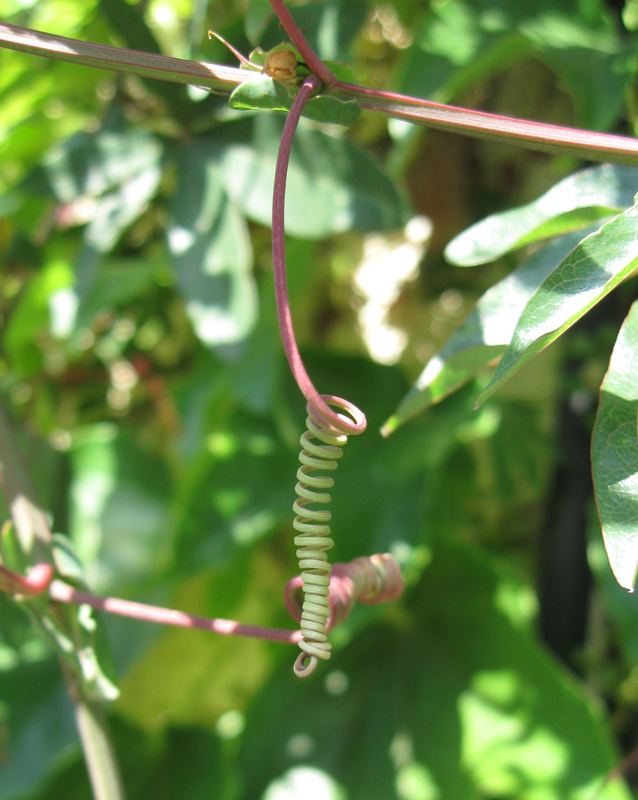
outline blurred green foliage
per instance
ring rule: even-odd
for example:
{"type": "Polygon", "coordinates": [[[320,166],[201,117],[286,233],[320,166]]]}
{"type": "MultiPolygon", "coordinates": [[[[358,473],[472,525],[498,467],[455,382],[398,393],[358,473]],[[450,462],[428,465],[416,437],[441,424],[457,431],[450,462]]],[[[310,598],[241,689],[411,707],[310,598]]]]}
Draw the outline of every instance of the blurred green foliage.
{"type": "MultiPolygon", "coordinates": [[[[480,798],[588,800],[632,797],[623,779],[603,784],[604,776],[635,743],[638,655],[635,603],[613,582],[595,523],[591,523],[588,627],[567,667],[549,654],[537,630],[538,586],[546,576],[546,540],[563,452],[560,408],[580,408],[575,424],[591,432],[593,403],[635,284],[623,286],[600,311],[599,325],[579,327],[526,367],[475,413],[474,401],[490,380],[483,369],[506,349],[521,308],[518,294],[497,336],[468,363],[455,361],[476,332],[476,313],[447,348],[455,370],[436,399],[472,378],[464,387],[384,439],[377,433],[427,363],[469,315],[476,300],[496,283],[477,310],[486,314],[513,297],[507,286],[546,278],[546,250],[509,276],[521,259],[504,247],[492,265],[468,271],[443,262],[444,245],[480,217],[534,200],[579,166],[576,162],[431,132],[366,113],[348,130],[304,121],[295,138],[288,185],[288,266],[293,318],[309,372],[321,392],[344,396],[366,411],[370,429],[348,443],[333,495],[334,561],[389,550],[401,561],[409,585],[404,600],[389,607],[359,608],[332,635],[335,657],[304,683],[292,675],[293,647],[154,626],[118,618],[105,619],[121,693],[108,710],[129,798],[246,800],[422,800],[480,798]]],[[[0,391],[54,530],[70,538],[93,591],[249,623],[293,628],[282,601],[283,585],[295,572],[291,506],[305,408],[283,358],[274,308],[269,227],[271,192],[282,114],[229,109],[227,99],[189,87],[100,72],[2,50],[0,54],[0,313],[3,322],[0,391]]],[[[515,116],[635,134],[635,36],[625,16],[599,0],[446,0],[442,2],[325,0],[291,6],[321,58],[350,62],[359,83],[515,116]]],[[[56,659],[20,605],[0,596],[0,798],[88,799],[90,791],[56,659]]],[[[220,63],[235,58],[206,33],[212,27],[244,52],[277,45],[284,37],[264,0],[100,0],[0,0],[3,20],[62,35],[220,63]]],[[[598,217],[559,204],[563,228],[548,230],[544,216],[514,237],[565,233],[598,217]]],[[[596,203],[605,212],[631,204],[630,178],[596,203]]],[[[567,545],[554,567],[568,569],[576,558],[567,545]]]]}

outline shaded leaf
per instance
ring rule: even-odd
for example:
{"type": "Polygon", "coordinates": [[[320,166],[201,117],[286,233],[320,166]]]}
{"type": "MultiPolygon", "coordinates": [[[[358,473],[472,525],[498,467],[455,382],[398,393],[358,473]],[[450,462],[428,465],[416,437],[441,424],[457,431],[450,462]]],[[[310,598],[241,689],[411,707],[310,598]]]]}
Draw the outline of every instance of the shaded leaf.
{"type": "MultiPolygon", "coordinates": [[[[548,800],[579,800],[594,793],[617,760],[596,708],[592,708],[586,692],[537,645],[525,623],[518,622],[515,610],[526,589],[465,549],[443,548],[438,550],[409,603],[400,627],[369,629],[317,670],[317,674],[303,683],[292,675],[292,658],[266,686],[249,715],[242,750],[245,798],[261,797],[268,782],[278,778],[300,762],[342,783],[350,800],[384,800],[399,796],[455,798],[508,797],[526,800],[542,796],[548,800]],[[410,795],[400,789],[409,784],[414,790],[410,795]],[[453,603],[448,590],[455,585],[453,603]],[[263,730],[274,732],[265,740],[263,730]]],[[[600,798],[629,800],[630,793],[620,780],[601,789],[600,798]]]]}
{"type": "MultiPolygon", "coordinates": [[[[273,662],[291,646],[247,637],[225,636],[209,632],[177,628],[164,628],[158,637],[129,671],[122,682],[122,694],[117,707],[124,717],[148,731],[160,731],[172,725],[199,725],[210,730],[221,714],[233,709],[242,709],[256,690],[268,678],[273,662]]],[[[244,623],[294,629],[295,625],[285,611],[281,594],[287,578],[281,566],[267,552],[244,552],[227,567],[202,569],[179,584],[167,602],[171,607],[206,616],[234,619],[244,623]]]]}
{"type": "Polygon", "coordinates": [[[601,388],[600,402],[592,440],[592,459],[595,494],[606,550],[613,573],[621,586],[632,591],[638,569],[638,435],[637,428],[638,406],[638,303],[634,303],[623,325],[615,345],[607,374],[601,388]]]}
{"type": "Polygon", "coordinates": [[[256,290],[252,273],[252,252],[246,224],[229,198],[219,177],[209,149],[191,145],[178,153],[179,185],[173,200],[171,222],[167,230],[167,237],[176,275],[176,284],[183,297],[196,333],[206,345],[215,346],[236,342],[246,337],[256,320],[257,310],[256,290]]]}
{"type": "MultiPolygon", "coordinates": [[[[50,607],[50,613],[44,614],[40,620],[47,633],[55,640],[61,657],[80,678],[87,696],[101,702],[115,700],[119,694],[112,668],[109,651],[99,614],[88,606],[77,606],[73,604],[64,604],[58,608],[50,607]]],[[[53,557],[57,572],[64,581],[84,591],[90,591],[85,579],[82,566],[67,537],[54,535],[52,543],[53,557]]]]}
{"type": "Polygon", "coordinates": [[[0,794],[4,800],[25,796],[45,775],[52,761],[60,756],[66,748],[76,740],[75,723],[71,705],[60,674],[59,664],[56,659],[48,658],[27,663],[20,663],[12,669],[3,669],[0,684],[0,730],[2,734],[2,767],[0,771],[0,794]]]}
{"type": "Polygon", "coordinates": [[[521,313],[532,295],[547,277],[581,240],[582,231],[565,235],[536,253],[508,276],[490,288],[479,300],[473,312],[437,355],[430,360],[415,384],[394,413],[382,427],[383,436],[389,434],[411,417],[447,396],[496,360],[506,351],[521,313]]]}
{"type": "Polygon", "coordinates": [[[519,319],[509,347],[499,363],[489,385],[476,401],[481,403],[531,358],[554,341],[633,271],[638,263],[638,240],[636,236],[638,221],[638,207],[633,206],[601,227],[599,231],[586,237],[546,279],[531,297],[519,319]]]}
{"type": "Polygon", "coordinates": [[[470,86],[523,59],[538,58],[555,72],[563,88],[574,99],[582,127],[601,129],[612,126],[620,112],[628,74],[622,62],[623,48],[621,41],[600,3],[592,3],[585,9],[566,2],[547,2],[508,4],[486,0],[473,1],[449,0],[443,4],[430,6],[406,59],[399,92],[447,103],[470,86]]]}
{"type": "Polygon", "coordinates": [[[250,42],[254,44],[260,39],[274,12],[268,0],[250,0],[246,12],[244,20],[244,28],[246,36],[250,42]]]}
{"type": "MultiPolygon", "coordinates": [[[[405,206],[396,188],[375,162],[362,150],[347,140],[336,138],[301,124],[295,135],[288,174],[286,206],[286,231],[291,235],[314,239],[349,230],[393,230],[405,224],[407,217],[405,206]]],[[[251,119],[227,124],[217,137],[209,142],[210,152],[218,167],[220,177],[229,195],[249,218],[267,226],[271,225],[272,191],[277,153],[284,121],[279,115],[263,114],[251,119]]]]}
{"type": "Polygon", "coordinates": [[[628,74],[622,63],[623,46],[613,24],[602,7],[592,3],[588,14],[574,13],[572,8],[566,8],[554,14],[539,14],[520,23],[519,29],[532,45],[539,59],[549,66],[555,72],[564,91],[568,92],[574,100],[581,126],[591,129],[601,130],[613,126],[621,110],[628,74]]]}
{"type": "Polygon", "coordinates": [[[459,266],[472,266],[493,260],[512,250],[534,241],[585,227],[597,220],[631,206],[638,187],[638,168],[605,164],[586,169],[572,175],[557,184],[541,197],[531,203],[512,210],[492,215],[469,228],[450,242],[445,251],[446,258],[452,263],[459,266]]]}

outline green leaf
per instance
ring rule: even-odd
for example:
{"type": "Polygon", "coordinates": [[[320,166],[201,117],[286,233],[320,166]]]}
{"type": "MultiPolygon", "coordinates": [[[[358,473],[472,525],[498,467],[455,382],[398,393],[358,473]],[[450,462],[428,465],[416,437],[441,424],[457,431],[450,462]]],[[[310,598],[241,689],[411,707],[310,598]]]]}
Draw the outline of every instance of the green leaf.
{"type": "Polygon", "coordinates": [[[450,242],[445,251],[446,258],[452,263],[459,266],[472,266],[496,259],[508,252],[538,240],[588,226],[596,220],[625,209],[633,204],[634,195],[638,189],[638,168],[604,164],[580,171],[558,183],[536,201],[512,210],[490,216],[466,230],[450,242]]]}
{"type": "MultiPolygon", "coordinates": [[[[286,230],[289,235],[315,239],[350,230],[393,230],[404,225],[407,219],[405,206],[395,186],[368,155],[351,142],[308,127],[302,123],[295,134],[288,174],[286,212],[286,230]]],[[[210,153],[218,167],[220,177],[229,195],[249,218],[264,225],[271,226],[272,189],[278,148],[284,121],[278,115],[264,114],[251,119],[226,124],[216,138],[209,140],[210,153]]]]}
{"type": "MultiPolygon", "coordinates": [[[[290,94],[284,85],[265,75],[260,75],[254,79],[239,85],[230,96],[229,102],[230,108],[241,109],[285,111],[290,109],[294,98],[290,94]]],[[[320,94],[311,98],[306,105],[303,112],[304,117],[320,122],[351,126],[358,120],[362,109],[354,99],[345,101],[333,96],[320,94]]]]}
{"type": "Polygon", "coordinates": [[[166,263],[166,257],[164,253],[160,256],[148,257],[143,260],[139,259],[107,258],[99,265],[97,274],[88,287],[85,297],[81,298],[77,313],[76,327],[89,327],[94,317],[102,311],[113,311],[139,297],[145,296],[158,281],[159,276],[165,277],[169,270],[166,263]]]}
{"type": "MultiPolygon", "coordinates": [[[[122,695],[118,703],[118,712],[147,731],[158,731],[172,725],[196,725],[210,729],[220,715],[234,709],[242,709],[252,695],[268,677],[277,653],[287,646],[254,638],[221,635],[210,632],[171,627],[162,629],[160,635],[127,673],[122,683],[122,695]]],[[[284,609],[281,594],[287,578],[280,564],[266,551],[244,551],[225,568],[202,569],[181,582],[166,601],[169,606],[205,616],[239,620],[248,624],[284,627],[290,619],[284,609]]]]}
{"type": "Polygon", "coordinates": [[[592,459],[595,494],[605,547],[613,573],[621,586],[632,592],[638,570],[638,436],[637,429],[638,407],[638,303],[634,303],[621,329],[613,351],[608,371],[601,388],[600,402],[592,440],[592,459]]]}
{"type": "Polygon", "coordinates": [[[489,385],[477,400],[477,405],[482,403],[501,385],[535,355],[554,341],[622,281],[632,273],[638,263],[638,206],[632,206],[583,240],[549,276],[531,297],[520,317],[508,349],[498,365],[489,385]]]}
{"type": "Polygon", "coordinates": [[[381,430],[383,435],[388,435],[407,420],[434,403],[439,402],[503,355],[509,344],[522,311],[532,295],[548,276],[582,239],[582,231],[566,235],[551,243],[535,254],[508,276],[490,288],[478,301],[474,310],[460,328],[448,341],[440,352],[430,360],[412,388],[394,413],[384,424],[381,430]]]}
{"type": "MultiPolygon", "coordinates": [[[[293,46],[287,42],[283,42],[267,50],[258,47],[250,53],[249,60],[258,67],[264,68],[270,56],[274,53],[282,51],[292,52],[295,56],[298,62],[297,71],[297,76],[309,75],[310,71],[304,63],[300,52],[293,46]]],[[[343,82],[354,83],[354,72],[348,63],[327,60],[323,62],[333,73],[337,79],[343,82]]],[[[240,68],[248,68],[245,64],[240,68]]]]}
{"type": "Polygon", "coordinates": [[[574,98],[578,114],[579,125],[589,130],[606,130],[614,127],[622,111],[625,92],[629,77],[629,71],[623,68],[619,42],[613,52],[602,52],[596,48],[572,47],[549,48],[541,50],[539,56],[558,76],[563,88],[574,98]]]}
{"type": "Polygon", "coordinates": [[[538,645],[516,608],[529,602],[529,589],[464,548],[446,547],[437,551],[395,627],[376,627],[355,638],[328,662],[320,664],[314,678],[301,682],[292,677],[293,655],[264,689],[249,714],[241,752],[246,786],[244,798],[261,797],[268,783],[279,779],[300,763],[316,772],[315,782],[333,780],[344,786],[350,800],[386,800],[391,797],[446,798],[500,797],[521,800],[582,800],[600,790],[600,800],[629,800],[631,794],[620,779],[603,787],[604,777],[618,759],[588,693],[538,645]],[[265,737],[263,731],[277,731],[277,736],[265,737]]]}
{"type": "Polygon", "coordinates": [[[176,284],[183,297],[196,333],[205,345],[212,346],[233,343],[244,339],[253,327],[257,314],[257,298],[252,269],[252,253],[249,234],[245,222],[228,196],[220,179],[209,148],[192,144],[178,152],[179,186],[173,200],[171,222],[167,230],[167,236],[176,276],[176,284]]]}
{"type": "Polygon", "coordinates": [[[456,96],[492,75],[524,59],[538,58],[555,72],[563,89],[574,99],[582,127],[601,129],[613,126],[621,109],[628,73],[622,62],[622,42],[598,2],[590,4],[587,9],[566,3],[539,2],[532,5],[524,3],[508,5],[501,3],[449,0],[445,3],[430,6],[404,64],[400,92],[448,103],[456,96]]]}
{"type": "MultiPolygon", "coordinates": [[[[98,613],[88,606],[77,606],[73,604],[66,604],[43,616],[40,622],[57,644],[62,658],[80,678],[88,696],[102,702],[115,700],[119,695],[119,690],[115,682],[109,649],[98,613]]],[[[55,534],[52,543],[53,554],[56,570],[64,581],[84,591],[90,591],[85,579],[81,562],[75,553],[68,538],[55,534]]]]}

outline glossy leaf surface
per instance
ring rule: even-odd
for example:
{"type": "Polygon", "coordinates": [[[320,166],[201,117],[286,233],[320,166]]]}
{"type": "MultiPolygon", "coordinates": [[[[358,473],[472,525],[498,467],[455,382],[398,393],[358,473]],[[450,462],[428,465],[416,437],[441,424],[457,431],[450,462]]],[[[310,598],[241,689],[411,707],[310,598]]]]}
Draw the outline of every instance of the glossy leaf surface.
{"type": "Polygon", "coordinates": [[[586,237],[543,282],[529,300],[518,321],[509,347],[498,365],[489,385],[476,401],[479,405],[531,358],[554,341],[634,270],[638,261],[638,208],[633,206],[601,227],[599,231],[586,237]]]}
{"type": "Polygon", "coordinates": [[[434,403],[438,402],[501,357],[508,347],[522,311],[533,294],[548,276],[582,238],[582,233],[578,232],[563,236],[534,255],[512,273],[489,289],[478,302],[473,312],[437,355],[430,360],[415,384],[394,413],[383,426],[382,433],[386,436],[408,419],[434,403]]]}
{"type": "Polygon", "coordinates": [[[526,244],[588,226],[597,220],[618,212],[632,205],[634,196],[638,190],[638,168],[609,165],[602,165],[589,168],[568,177],[530,204],[491,216],[472,226],[450,242],[445,251],[446,259],[458,266],[472,266],[490,261],[526,244]]]}
{"type": "Polygon", "coordinates": [[[601,388],[600,403],[592,440],[592,462],[596,499],[607,555],[616,579],[621,586],[633,592],[638,566],[638,434],[637,430],[638,408],[638,304],[634,304],[621,330],[615,345],[607,374],[601,388]]]}
{"type": "MultiPolygon", "coordinates": [[[[263,75],[242,84],[235,89],[229,100],[230,108],[248,110],[288,111],[294,99],[282,83],[263,75]]],[[[335,97],[328,95],[319,95],[310,99],[306,105],[303,112],[304,117],[320,122],[351,126],[358,120],[361,112],[359,104],[354,100],[342,101],[335,97]]]]}

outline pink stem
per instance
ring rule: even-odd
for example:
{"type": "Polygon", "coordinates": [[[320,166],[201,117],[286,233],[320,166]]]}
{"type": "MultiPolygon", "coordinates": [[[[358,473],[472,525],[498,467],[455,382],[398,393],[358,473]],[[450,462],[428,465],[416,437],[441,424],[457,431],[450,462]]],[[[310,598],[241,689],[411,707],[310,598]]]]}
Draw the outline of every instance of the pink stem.
{"type": "Polygon", "coordinates": [[[441,130],[517,146],[528,147],[533,150],[599,161],[612,160],[616,163],[624,163],[635,165],[638,152],[638,140],[613,134],[588,131],[540,122],[520,119],[481,111],[448,105],[383,90],[377,90],[336,80],[333,89],[342,91],[346,97],[357,99],[362,108],[397,116],[441,130]]]}
{"type": "Polygon", "coordinates": [[[78,590],[59,580],[52,580],[55,572],[51,564],[39,563],[32,568],[26,578],[0,565],[0,588],[8,592],[26,597],[35,597],[43,594],[48,590],[49,596],[57,602],[72,603],[88,605],[98,610],[160,624],[199,629],[221,634],[243,636],[287,643],[296,644],[301,638],[301,631],[292,631],[256,626],[245,625],[232,620],[206,618],[177,611],[115,598],[103,598],[78,590]]]}
{"type": "Polygon", "coordinates": [[[59,580],[54,580],[49,587],[50,597],[59,602],[83,604],[88,605],[98,610],[155,623],[203,630],[220,634],[242,636],[264,639],[272,641],[295,644],[301,639],[301,632],[246,625],[231,620],[206,618],[178,611],[115,598],[102,598],[78,590],[59,580]]]}
{"type": "Polygon", "coordinates": [[[313,93],[321,85],[318,77],[311,75],[304,82],[297,95],[287,116],[281,138],[276,167],[273,194],[272,229],[272,246],[275,290],[278,316],[283,345],[291,370],[301,392],[309,402],[326,421],[338,430],[344,429],[349,433],[359,433],[366,429],[365,417],[352,421],[336,413],[329,407],[316,390],[305,369],[297,346],[291,317],[286,278],[285,233],[284,229],[286,178],[294,134],[304,106],[313,93]]]}
{"type": "Polygon", "coordinates": [[[284,1],[285,0],[270,0],[271,5],[286,32],[297,49],[308,67],[320,80],[324,84],[329,87],[334,86],[336,79],[334,75],[331,71],[318,57],[307,42],[303,34],[294,21],[284,1]]]}

